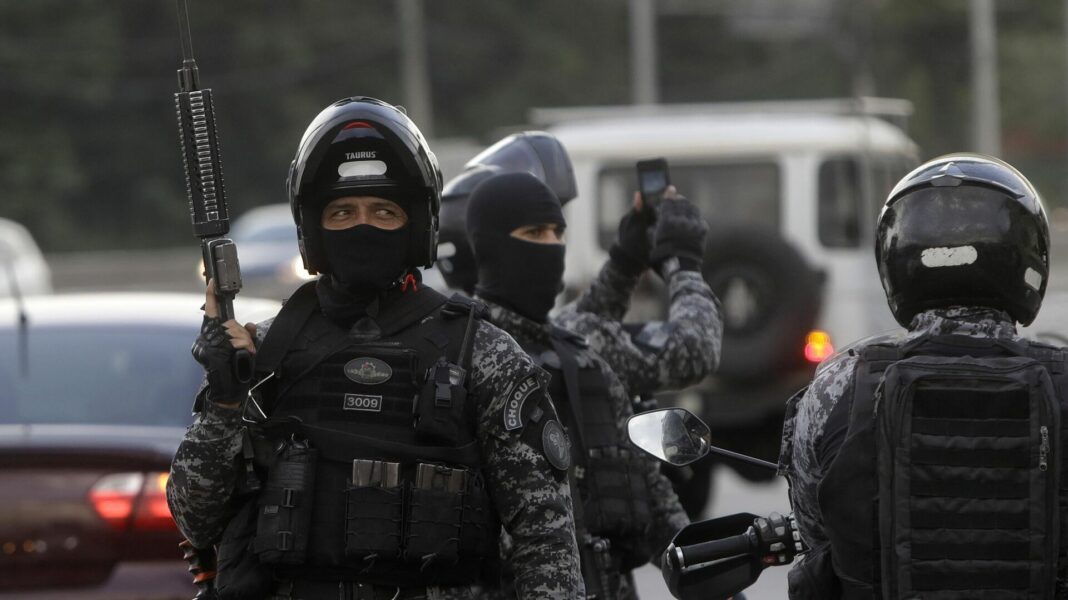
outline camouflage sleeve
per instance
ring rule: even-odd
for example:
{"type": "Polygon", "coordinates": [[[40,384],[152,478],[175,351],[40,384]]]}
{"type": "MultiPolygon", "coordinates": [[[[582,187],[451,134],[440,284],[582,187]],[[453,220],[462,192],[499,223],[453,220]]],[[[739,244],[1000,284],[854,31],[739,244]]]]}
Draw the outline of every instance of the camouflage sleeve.
{"type": "MultiPolygon", "coordinates": [[[[182,534],[198,548],[205,548],[217,542],[231,515],[230,500],[239,477],[244,473],[238,457],[242,450],[243,429],[240,409],[228,409],[206,401],[207,383],[205,379],[198,391],[194,405],[200,411],[181,442],[173,460],[166,490],[170,510],[182,534]]],[[[255,341],[257,345],[262,342],[274,319],[257,323],[255,341]]]]}
{"type": "Polygon", "coordinates": [[[828,541],[824,529],[818,495],[819,485],[838,448],[826,448],[825,437],[829,434],[827,422],[838,405],[847,414],[853,391],[853,375],[857,361],[853,354],[843,353],[820,366],[812,383],[803,393],[792,398],[788,405],[783,434],[783,445],[780,455],[780,473],[788,477],[790,501],[802,537],[811,548],[828,541]]]}
{"type": "Polygon", "coordinates": [[[166,489],[169,507],[180,531],[198,548],[206,548],[217,542],[231,515],[229,504],[239,473],[239,456],[242,445],[242,429],[239,409],[229,409],[207,402],[204,411],[200,413],[189,428],[174,457],[166,489]]]}
{"type": "Polygon", "coordinates": [[[627,422],[633,414],[632,402],[621,381],[604,361],[599,361],[609,388],[610,395],[613,400],[618,431],[624,446],[631,446],[643,468],[646,484],[650,492],[652,521],[650,533],[641,551],[650,556],[652,563],[659,565],[661,555],[678,531],[689,524],[689,519],[681,505],[670,481],[660,470],[659,462],[647,456],[641,451],[632,447],[627,436],[627,422]]]}
{"type": "Polygon", "coordinates": [[[556,320],[561,326],[586,336],[592,348],[606,360],[614,371],[620,375],[631,394],[649,393],[665,389],[676,389],[697,383],[718,366],[723,326],[719,301],[698,272],[677,271],[669,279],[669,313],[666,321],[647,323],[638,334],[632,336],[623,326],[622,319],[627,310],[636,279],[623,273],[609,261],[588,290],[574,302],[564,307],[556,320]]]}
{"type": "Polygon", "coordinates": [[[476,333],[472,360],[474,381],[479,404],[479,437],[486,466],[487,483],[502,523],[515,545],[508,559],[514,576],[518,599],[539,598],[579,599],[585,597],[579,566],[570,494],[565,470],[554,467],[549,458],[559,461],[559,457],[542,446],[541,438],[547,422],[559,419],[546,393],[548,376],[532,362],[513,339],[498,328],[483,322],[476,333]]]}

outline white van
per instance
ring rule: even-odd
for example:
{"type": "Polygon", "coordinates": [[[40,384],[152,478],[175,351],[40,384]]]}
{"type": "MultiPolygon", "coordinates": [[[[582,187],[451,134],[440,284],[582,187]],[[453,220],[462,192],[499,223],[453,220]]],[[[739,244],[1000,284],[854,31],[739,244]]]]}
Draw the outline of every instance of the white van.
{"type": "MultiPolygon", "coordinates": [[[[607,251],[637,186],[635,161],[663,156],[669,162],[671,182],[697,205],[712,226],[704,274],[723,303],[726,328],[720,373],[675,400],[700,412],[713,427],[748,439],[752,426],[778,433],[784,400],[810,378],[815,364],[834,347],[895,327],[878,279],[873,257],[873,227],[881,204],[893,184],[919,162],[917,147],[900,126],[912,109],[906,101],[883,99],[534,110],[531,121],[555,135],[566,147],[573,163],[580,196],[565,207],[568,225],[566,283],[573,294],[585,288],[607,258],[607,251]]],[[[655,278],[648,277],[628,319],[647,320],[663,317],[665,306],[655,278]]],[[[767,458],[773,447],[748,449],[767,458]]]]}

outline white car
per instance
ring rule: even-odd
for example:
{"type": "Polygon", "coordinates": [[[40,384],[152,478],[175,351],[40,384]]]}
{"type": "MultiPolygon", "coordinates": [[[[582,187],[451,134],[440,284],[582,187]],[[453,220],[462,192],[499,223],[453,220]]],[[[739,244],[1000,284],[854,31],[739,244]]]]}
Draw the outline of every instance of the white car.
{"type": "MultiPolygon", "coordinates": [[[[758,103],[669,107],[622,107],[536,110],[532,120],[556,136],[569,151],[578,185],[578,198],[566,206],[569,244],[565,280],[573,294],[585,288],[602,265],[637,184],[635,161],[659,157],[667,158],[672,185],[695,202],[711,226],[704,274],[723,303],[725,330],[720,372],[674,401],[698,411],[713,428],[739,444],[726,446],[774,459],[784,400],[810,378],[815,364],[835,347],[896,327],[885,300],[874,263],[873,230],[877,214],[890,187],[918,162],[918,148],[899,126],[875,113],[907,114],[909,107],[904,101],[870,99],[865,102],[758,103]],[[756,440],[764,442],[756,447],[741,445],[756,440]]],[[[636,321],[663,318],[665,306],[657,278],[648,277],[628,317],[636,321]]]]}
{"type": "Polygon", "coordinates": [[[25,295],[47,294],[52,292],[51,271],[40,250],[28,230],[18,223],[7,219],[0,218],[0,297],[11,296],[18,294],[25,295]]]}

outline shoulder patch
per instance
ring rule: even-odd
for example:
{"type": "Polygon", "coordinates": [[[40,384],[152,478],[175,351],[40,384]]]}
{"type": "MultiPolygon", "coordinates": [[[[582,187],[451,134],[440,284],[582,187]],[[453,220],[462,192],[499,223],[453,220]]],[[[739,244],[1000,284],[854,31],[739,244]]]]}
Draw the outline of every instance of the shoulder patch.
{"type": "Polygon", "coordinates": [[[542,433],[542,450],[550,464],[558,470],[565,471],[571,467],[571,457],[570,440],[560,423],[555,420],[550,420],[545,423],[542,433]]]}
{"type": "Polygon", "coordinates": [[[507,395],[503,413],[505,429],[509,432],[523,427],[522,412],[523,406],[527,398],[535,391],[541,387],[536,374],[531,374],[512,386],[507,395]]]}

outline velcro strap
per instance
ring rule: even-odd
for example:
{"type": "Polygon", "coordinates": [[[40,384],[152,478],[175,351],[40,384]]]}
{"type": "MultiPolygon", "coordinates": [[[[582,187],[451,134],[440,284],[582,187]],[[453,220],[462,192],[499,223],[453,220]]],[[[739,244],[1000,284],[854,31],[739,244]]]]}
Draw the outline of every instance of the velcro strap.
{"type": "Polygon", "coordinates": [[[972,565],[971,569],[961,570],[946,561],[916,561],[914,565],[914,571],[911,576],[914,590],[920,591],[991,589],[1026,589],[1030,584],[1030,565],[1026,563],[991,561],[984,565],[972,565]]]}
{"type": "Polygon", "coordinates": [[[1030,498],[1030,488],[1027,482],[995,481],[981,481],[962,479],[944,479],[927,481],[912,481],[911,486],[912,496],[943,496],[969,498],[993,498],[1002,499],[1007,498],[1026,499],[1030,498]]]}
{"type": "Polygon", "coordinates": [[[949,448],[916,444],[911,451],[911,463],[919,465],[935,465],[1000,468],[1028,468],[1031,463],[1031,455],[1029,449],[1025,448],[1008,449],[986,448],[965,449],[961,448],[949,448]]]}
{"type": "Polygon", "coordinates": [[[257,502],[262,506],[278,506],[286,508],[296,508],[299,504],[302,491],[290,488],[283,488],[281,489],[269,489],[262,492],[257,502]]]}
{"type": "Polygon", "coordinates": [[[278,532],[260,535],[255,538],[252,543],[252,550],[256,553],[261,553],[265,551],[288,551],[293,549],[294,541],[294,537],[292,531],[278,531],[278,532]]]}
{"type": "Polygon", "coordinates": [[[972,437],[995,436],[1026,437],[1030,432],[1030,422],[1026,419],[969,419],[947,418],[932,418],[914,417],[912,424],[912,432],[919,434],[929,434],[972,437]]]}

